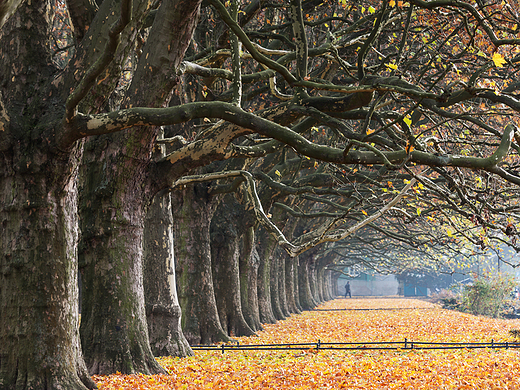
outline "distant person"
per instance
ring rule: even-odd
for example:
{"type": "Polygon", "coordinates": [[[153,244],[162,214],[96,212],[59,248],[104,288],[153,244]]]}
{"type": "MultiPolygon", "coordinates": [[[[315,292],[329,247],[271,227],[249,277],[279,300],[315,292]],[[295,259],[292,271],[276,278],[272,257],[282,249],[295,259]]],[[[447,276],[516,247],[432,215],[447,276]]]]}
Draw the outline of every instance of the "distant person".
{"type": "Polygon", "coordinates": [[[349,281],[348,280],[345,286],[345,297],[346,299],[347,295],[351,298],[351,290],[349,281]]]}

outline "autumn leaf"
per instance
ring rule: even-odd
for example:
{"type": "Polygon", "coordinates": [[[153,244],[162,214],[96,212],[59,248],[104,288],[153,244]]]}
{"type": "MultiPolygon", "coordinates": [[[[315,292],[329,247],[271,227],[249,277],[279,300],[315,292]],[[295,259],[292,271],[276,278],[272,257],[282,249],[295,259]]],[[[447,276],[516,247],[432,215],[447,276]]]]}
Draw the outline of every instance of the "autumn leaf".
{"type": "Polygon", "coordinates": [[[503,66],[506,62],[506,61],[502,55],[497,52],[496,51],[493,55],[492,59],[496,67],[503,67],[503,66]]]}
{"type": "MultiPolygon", "coordinates": [[[[235,351],[222,353],[218,351],[195,351],[195,356],[185,358],[161,357],[156,360],[169,371],[169,375],[126,375],[118,374],[92,377],[100,390],[125,389],[155,390],[178,389],[242,389],[277,388],[328,389],[351,388],[356,382],[356,388],[373,389],[435,389],[450,388],[465,389],[520,388],[520,356],[516,349],[465,349],[444,351],[426,350],[416,352],[402,349],[379,351],[371,350],[349,351],[316,350],[312,348],[301,351],[235,351]]],[[[493,338],[495,342],[515,341],[512,329],[520,329],[520,320],[503,320],[471,315],[443,309],[425,300],[397,299],[354,299],[338,299],[324,303],[315,310],[292,316],[275,324],[263,324],[264,329],[255,338],[237,337],[241,345],[262,344],[337,342],[396,341],[461,342],[489,342],[493,338]]]]}
{"type": "Polygon", "coordinates": [[[414,147],[408,140],[405,148],[406,153],[408,154],[414,150],[414,147]]]}

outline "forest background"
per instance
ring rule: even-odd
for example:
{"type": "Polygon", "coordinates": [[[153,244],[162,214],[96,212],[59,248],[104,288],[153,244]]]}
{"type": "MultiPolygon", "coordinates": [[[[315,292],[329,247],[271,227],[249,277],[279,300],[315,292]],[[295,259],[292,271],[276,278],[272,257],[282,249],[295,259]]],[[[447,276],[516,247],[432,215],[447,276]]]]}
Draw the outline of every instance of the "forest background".
{"type": "Polygon", "coordinates": [[[213,343],[255,333],[265,325],[334,297],[335,278],[362,266],[384,272],[411,270],[446,272],[466,271],[490,249],[498,254],[506,245],[518,251],[518,98],[518,5],[513,1],[346,1],[207,1],[38,1],[4,0],[0,8],[0,389],[51,388],[83,389],[96,387],[89,375],[118,372],[165,373],[153,354],[190,355],[189,343],[213,343]],[[81,281],[81,326],[79,322],[78,274],[81,281]]]}

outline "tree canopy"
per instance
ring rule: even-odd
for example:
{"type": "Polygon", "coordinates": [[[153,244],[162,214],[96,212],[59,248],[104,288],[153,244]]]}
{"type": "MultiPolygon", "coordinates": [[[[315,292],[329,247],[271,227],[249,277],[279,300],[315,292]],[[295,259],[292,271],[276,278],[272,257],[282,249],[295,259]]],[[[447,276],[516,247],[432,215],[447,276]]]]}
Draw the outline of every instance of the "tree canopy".
{"type": "MultiPolygon", "coordinates": [[[[518,251],[517,235],[520,134],[518,6],[513,2],[420,1],[252,1],[188,0],[173,2],[114,0],[47,0],[36,2],[9,0],[0,3],[0,219],[3,232],[0,249],[0,384],[7,388],[94,387],[87,374],[117,371],[162,372],[150,353],[144,314],[163,312],[180,320],[176,295],[166,304],[144,305],[143,262],[148,258],[144,226],[154,198],[168,214],[171,191],[174,218],[175,232],[180,303],[190,321],[192,340],[228,340],[233,332],[252,333],[261,325],[330,296],[332,289],[315,286],[308,276],[323,273],[339,266],[361,264],[386,272],[426,266],[452,273],[454,260],[509,246],[518,251]],[[77,308],[78,268],[84,281],[80,348],[77,308]],[[214,278],[230,277],[233,293],[227,293],[214,278]],[[205,309],[194,300],[198,292],[208,293],[205,309]],[[196,241],[204,242],[196,254],[193,249],[196,241]],[[257,309],[246,314],[245,303],[257,309]],[[274,250],[278,244],[289,257],[274,250]],[[226,226],[218,223],[233,215],[226,226]],[[297,280],[306,286],[297,292],[297,280]],[[43,357],[54,356],[52,364],[43,357]]],[[[167,270],[172,269],[172,232],[153,237],[165,237],[167,270]]],[[[164,290],[175,289],[171,276],[164,290]]]]}

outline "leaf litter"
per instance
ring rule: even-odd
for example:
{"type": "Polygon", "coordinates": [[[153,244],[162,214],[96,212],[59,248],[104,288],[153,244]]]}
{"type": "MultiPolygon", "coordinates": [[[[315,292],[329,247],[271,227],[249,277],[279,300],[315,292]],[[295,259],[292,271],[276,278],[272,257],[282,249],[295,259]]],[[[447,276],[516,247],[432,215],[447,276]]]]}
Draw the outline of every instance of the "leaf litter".
{"type": "MultiPolygon", "coordinates": [[[[360,350],[338,351],[309,349],[302,351],[234,351],[224,353],[217,351],[196,351],[195,356],[186,358],[163,357],[156,360],[168,370],[170,375],[115,375],[93,377],[99,388],[104,390],[141,389],[338,389],[520,389],[520,349],[400,350],[360,350]]],[[[354,299],[332,300],[319,306],[320,310],[304,312],[274,324],[264,324],[264,330],[257,333],[259,337],[241,337],[236,340],[243,344],[343,342],[404,341],[457,342],[518,342],[509,331],[520,328],[520,320],[493,319],[443,309],[427,301],[410,299],[354,299]]]]}

